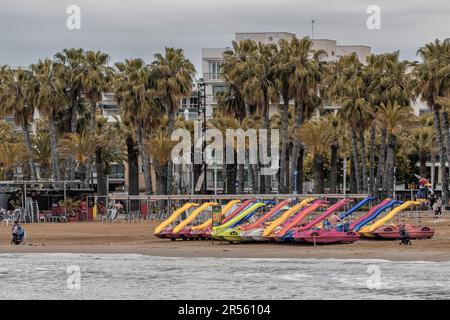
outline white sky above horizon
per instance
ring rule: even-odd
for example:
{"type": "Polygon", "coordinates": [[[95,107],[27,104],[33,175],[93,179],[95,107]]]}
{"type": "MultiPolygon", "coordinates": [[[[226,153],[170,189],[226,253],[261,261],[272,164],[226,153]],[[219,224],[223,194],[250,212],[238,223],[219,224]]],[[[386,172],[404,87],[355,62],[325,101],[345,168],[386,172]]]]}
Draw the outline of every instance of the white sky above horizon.
{"type": "Polygon", "coordinates": [[[316,19],[314,38],[336,39],[339,44],[359,44],[371,46],[373,53],[391,52],[400,49],[401,59],[416,60],[416,52],[419,47],[437,38],[442,39],[450,37],[450,0],[400,0],[396,1],[380,0],[341,0],[337,1],[315,0],[164,0],[94,0],[0,0],[0,64],[8,64],[12,66],[24,66],[35,62],[40,58],[51,57],[63,48],[78,47],[103,51],[111,54],[111,63],[128,58],[139,57],[150,63],[154,54],[172,46],[184,49],[186,55],[196,65],[197,71],[201,72],[201,48],[229,46],[236,32],[250,32],[283,31],[295,33],[300,37],[311,35],[311,18],[316,19]],[[378,5],[381,10],[381,30],[369,30],[366,26],[367,15],[366,8],[370,5],[378,5]],[[78,5],[81,10],[81,30],[67,30],[66,25],[68,5],[78,5]]]}

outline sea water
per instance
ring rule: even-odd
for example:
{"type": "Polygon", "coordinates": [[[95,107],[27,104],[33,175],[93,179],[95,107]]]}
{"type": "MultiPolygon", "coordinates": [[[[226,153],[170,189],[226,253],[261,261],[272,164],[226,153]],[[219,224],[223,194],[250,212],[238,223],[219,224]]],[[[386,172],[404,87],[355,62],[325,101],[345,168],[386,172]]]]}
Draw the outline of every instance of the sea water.
{"type": "Polygon", "coordinates": [[[130,254],[0,254],[0,299],[450,299],[450,262],[397,262],[382,260],[342,259],[267,259],[187,258],[160,257],[130,254]]]}

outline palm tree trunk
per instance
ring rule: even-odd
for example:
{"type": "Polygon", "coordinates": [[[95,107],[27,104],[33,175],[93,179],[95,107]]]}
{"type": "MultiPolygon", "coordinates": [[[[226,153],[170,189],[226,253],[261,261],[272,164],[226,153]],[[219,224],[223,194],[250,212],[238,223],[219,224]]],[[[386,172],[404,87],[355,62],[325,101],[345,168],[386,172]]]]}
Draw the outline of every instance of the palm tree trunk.
{"type": "Polygon", "coordinates": [[[359,170],[358,152],[358,148],[357,137],[355,129],[351,128],[351,135],[352,153],[353,165],[354,173],[356,181],[356,192],[359,193],[361,192],[361,182],[359,170]]]}
{"type": "MultiPolygon", "coordinates": [[[[292,155],[290,161],[290,168],[291,168],[289,192],[291,193],[295,189],[294,185],[295,181],[295,177],[294,172],[298,165],[299,155],[300,154],[301,142],[294,138],[292,146],[292,155]]],[[[303,121],[303,102],[295,102],[296,106],[295,111],[294,127],[292,131],[297,132],[301,125],[303,121]]],[[[301,176],[304,172],[299,172],[297,169],[297,181],[304,178],[301,176]]],[[[299,192],[300,193],[300,189],[297,189],[299,192]]]]}
{"type": "Polygon", "coordinates": [[[228,180],[227,177],[227,168],[225,162],[223,162],[222,165],[221,169],[222,175],[222,182],[223,184],[222,189],[222,193],[225,194],[227,193],[227,189],[228,189],[227,184],[228,180]]]}
{"type": "Polygon", "coordinates": [[[28,124],[29,123],[25,122],[22,124],[22,128],[24,139],[24,143],[28,152],[30,157],[29,160],[30,171],[31,179],[32,180],[36,181],[37,179],[36,166],[33,158],[32,157],[32,146],[28,124]]]}
{"type": "Polygon", "coordinates": [[[128,172],[128,193],[131,195],[139,195],[139,179],[138,152],[134,141],[132,136],[128,135],[126,139],[127,152],[128,172]]]}
{"type": "Polygon", "coordinates": [[[330,193],[335,194],[337,193],[337,176],[338,156],[338,144],[336,143],[331,145],[331,149],[330,170],[330,193]]]}
{"type": "Polygon", "coordinates": [[[369,192],[368,191],[368,187],[367,166],[366,146],[364,134],[364,129],[359,132],[360,143],[361,161],[361,169],[362,187],[362,191],[365,193],[369,192]]]}
{"type": "MultiPolygon", "coordinates": [[[[354,173],[355,169],[354,168],[354,161],[350,160],[352,161],[349,161],[349,166],[350,170],[349,175],[350,189],[350,193],[352,194],[357,194],[356,177],[354,173]]],[[[353,160],[353,157],[352,158],[353,160]]]]}
{"type": "Polygon", "coordinates": [[[237,177],[238,184],[237,193],[239,194],[243,194],[244,192],[244,182],[245,184],[244,177],[245,175],[244,164],[238,164],[237,177]]]}
{"type": "Polygon", "coordinates": [[[90,127],[92,131],[95,131],[96,125],[96,119],[97,101],[94,99],[90,99],[91,108],[91,112],[90,127]]]}
{"type": "Polygon", "coordinates": [[[375,122],[373,122],[371,128],[370,138],[369,149],[369,193],[372,194],[374,193],[375,183],[375,148],[376,130],[376,126],[375,122]]]}
{"type": "Polygon", "coordinates": [[[435,190],[436,188],[436,174],[435,170],[436,166],[435,167],[436,161],[436,155],[433,151],[430,156],[431,156],[431,164],[430,181],[432,184],[432,189],[435,190]]]}
{"type": "MultiPolygon", "coordinates": [[[[167,162],[166,173],[166,180],[167,185],[166,187],[167,193],[169,196],[172,192],[173,178],[173,174],[172,170],[173,164],[171,160],[171,159],[167,162]]],[[[170,101],[170,104],[168,112],[168,132],[169,136],[171,135],[174,130],[175,124],[175,108],[172,101],[170,101]]],[[[206,184],[206,177],[204,177],[204,184],[206,184]]]]}
{"type": "Polygon", "coordinates": [[[319,194],[323,194],[324,192],[324,160],[322,155],[317,154],[313,156],[314,176],[314,193],[319,194]]]}
{"type": "Polygon", "coordinates": [[[448,202],[449,193],[448,186],[448,176],[446,168],[446,163],[445,159],[446,153],[446,148],[444,143],[443,138],[442,130],[440,120],[440,115],[438,109],[435,107],[433,111],[434,115],[434,124],[435,128],[436,140],[439,150],[439,158],[441,169],[442,191],[442,195],[444,206],[446,206],[448,202]]]}
{"type": "Polygon", "coordinates": [[[383,193],[391,197],[393,196],[394,181],[394,177],[395,171],[394,173],[395,159],[395,150],[397,142],[397,139],[395,135],[390,134],[388,137],[388,144],[386,160],[386,174],[385,172],[386,179],[383,180],[383,193]]]}
{"type": "Polygon", "coordinates": [[[423,152],[420,152],[419,155],[419,174],[422,178],[423,177],[429,178],[427,167],[426,168],[427,153],[423,152]]]}
{"type": "MultiPolygon", "coordinates": [[[[443,111],[442,114],[442,119],[441,117],[442,123],[443,139],[445,143],[446,153],[446,158],[447,162],[450,162],[450,131],[448,117],[448,113],[445,111],[443,111]]],[[[447,176],[448,178],[448,173],[447,176]]]]}
{"type": "Polygon", "coordinates": [[[259,189],[259,184],[260,178],[259,173],[258,164],[250,164],[250,169],[252,172],[254,180],[254,188],[253,192],[256,193],[259,189]]]}
{"type": "Polygon", "coordinates": [[[305,150],[302,144],[300,147],[299,154],[297,162],[297,186],[296,186],[298,194],[303,194],[303,190],[304,174],[303,175],[304,169],[304,152],[305,150]]]}
{"type": "MultiPolygon", "coordinates": [[[[262,129],[268,130],[267,131],[267,147],[266,145],[267,151],[267,155],[270,159],[271,156],[270,141],[271,134],[270,133],[270,129],[269,106],[269,99],[267,90],[263,90],[263,110],[262,129]]],[[[270,192],[271,190],[271,176],[269,175],[263,175],[261,178],[260,193],[264,194],[270,192]]],[[[270,164],[267,165],[270,166],[270,164]]]]}
{"type": "Polygon", "coordinates": [[[137,130],[138,143],[138,146],[139,152],[141,156],[144,174],[144,181],[146,194],[149,195],[152,193],[152,187],[150,169],[150,160],[148,155],[143,148],[143,143],[142,128],[139,124],[137,130]]]}
{"type": "Polygon", "coordinates": [[[78,166],[78,171],[80,178],[81,181],[84,181],[86,178],[86,165],[83,163],[79,163],[78,166]]]}
{"type": "Polygon", "coordinates": [[[155,166],[155,169],[157,173],[157,190],[158,194],[163,195],[169,194],[167,192],[168,181],[167,183],[167,167],[165,166],[159,167],[161,166],[155,166]]]}
{"type": "Polygon", "coordinates": [[[227,179],[226,186],[227,186],[226,193],[229,194],[236,194],[236,177],[237,173],[236,172],[236,168],[235,164],[226,164],[226,181],[227,179]]]}
{"type": "MultiPolygon", "coordinates": [[[[248,190],[252,193],[253,193],[255,183],[255,179],[254,172],[251,167],[250,161],[249,161],[247,169],[249,180],[248,190]]],[[[246,149],[246,159],[249,159],[249,151],[250,150],[246,149]]]]}
{"type": "Polygon", "coordinates": [[[92,161],[90,156],[88,156],[86,162],[86,168],[85,179],[85,183],[88,187],[90,185],[92,181],[91,182],[92,168],[92,161]]]}
{"type": "Polygon", "coordinates": [[[102,148],[99,146],[97,146],[95,152],[96,173],[97,177],[97,195],[104,196],[108,195],[107,194],[107,190],[106,181],[104,174],[102,148]]]}
{"type": "Polygon", "coordinates": [[[246,102],[244,104],[246,117],[251,117],[251,113],[249,104],[246,102]]]}
{"type": "Polygon", "coordinates": [[[53,179],[60,181],[59,166],[58,143],[57,132],[55,115],[52,115],[49,122],[50,132],[51,153],[52,171],[53,179]]]}
{"type": "Polygon", "coordinates": [[[377,172],[375,184],[375,192],[379,194],[381,187],[382,189],[382,184],[383,176],[385,179],[385,176],[383,175],[385,167],[386,147],[386,142],[387,132],[386,128],[382,128],[381,132],[381,136],[380,151],[378,162],[377,172]]]}
{"type": "Polygon", "coordinates": [[[280,188],[279,192],[283,193],[287,193],[289,191],[288,184],[288,173],[289,163],[287,157],[287,149],[289,142],[288,128],[289,122],[288,115],[289,115],[288,111],[289,107],[289,99],[286,93],[283,96],[283,104],[280,109],[281,109],[281,159],[280,178],[279,180],[280,184],[280,188]]]}
{"type": "MultiPolygon", "coordinates": [[[[70,111],[71,112],[70,117],[70,132],[72,133],[76,133],[77,129],[77,99],[72,99],[70,111]]],[[[66,175],[69,180],[75,180],[76,163],[73,157],[74,156],[69,156],[66,163],[67,170],[67,175],[66,175]]]]}

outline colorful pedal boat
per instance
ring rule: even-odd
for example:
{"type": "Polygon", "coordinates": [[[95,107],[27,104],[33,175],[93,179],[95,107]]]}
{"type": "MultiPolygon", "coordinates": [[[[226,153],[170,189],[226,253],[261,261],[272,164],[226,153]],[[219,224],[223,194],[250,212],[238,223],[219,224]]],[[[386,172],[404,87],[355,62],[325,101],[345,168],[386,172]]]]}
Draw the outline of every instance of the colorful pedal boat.
{"type": "Polygon", "coordinates": [[[356,241],[359,239],[359,235],[353,231],[338,231],[333,229],[329,230],[319,229],[313,229],[309,230],[303,231],[298,231],[294,233],[293,237],[296,242],[304,242],[320,244],[343,243],[351,243],[356,241]]]}
{"type": "MultiPolygon", "coordinates": [[[[425,226],[421,226],[405,225],[406,232],[411,239],[428,239],[434,236],[435,231],[429,227],[425,226]]],[[[400,231],[399,233],[400,225],[385,225],[372,232],[375,236],[380,238],[387,239],[400,239],[400,231]]]]}

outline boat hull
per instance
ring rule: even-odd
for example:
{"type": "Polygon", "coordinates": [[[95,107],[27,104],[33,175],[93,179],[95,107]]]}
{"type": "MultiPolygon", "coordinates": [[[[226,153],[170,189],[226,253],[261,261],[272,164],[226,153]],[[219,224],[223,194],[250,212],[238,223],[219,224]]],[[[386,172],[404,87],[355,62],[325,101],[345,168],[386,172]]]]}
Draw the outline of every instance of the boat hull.
{"type": "MultiPolygon", "coordinates": [[[[425,226],[423,227],[408,225],[405,228],[408,235],[411,239],[428,239],[433,237],[435,232],[434,230],[425,226]]],[[[379,228],[372,233],[380,238],[396,240],[401,238],[398,225],[386,225],[379,228]]]]}
{"type": "Polygon", "coordinates": [[[296,241],[312,243],[321,244],[346,243],[352,243],[358,240],[360,238],[356,232],[350,231],[323,230],[309,230],[307,231],[299,232],[294,235],[295,242],[296,241]]]}

